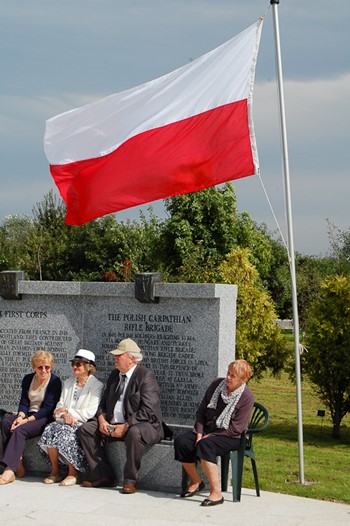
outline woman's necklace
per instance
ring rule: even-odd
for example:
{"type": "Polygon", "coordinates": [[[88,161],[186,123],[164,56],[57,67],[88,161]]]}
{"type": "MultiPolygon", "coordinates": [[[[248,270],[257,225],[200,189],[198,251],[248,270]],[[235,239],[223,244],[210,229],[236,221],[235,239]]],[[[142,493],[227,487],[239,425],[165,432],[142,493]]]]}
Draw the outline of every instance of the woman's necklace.
{"type": "Polygon", "coordinates": [[[39,379],[35,373],[32,386],[33,391],[41,391],[47,384],[49,380],[51,375],[43,381],[42,381],[40,377],[39,379]]]}
{"type": "Polygon", "coordinates": [[[73,394],[73,400],[75,404],[76,404],[79,398],[81,392],[83,388],[87,382],[88,380],[88,376],[86,379],[85,377],[80,385],[79,380],[77,377],[76,381],[73,394]]]}
{"type": "Polygon", "coordinates": [[[79,388],[83,388],[87,382],[88,381],[88,377],[81,379],[77,378],[76,381],[76,386],[79,388]]]}

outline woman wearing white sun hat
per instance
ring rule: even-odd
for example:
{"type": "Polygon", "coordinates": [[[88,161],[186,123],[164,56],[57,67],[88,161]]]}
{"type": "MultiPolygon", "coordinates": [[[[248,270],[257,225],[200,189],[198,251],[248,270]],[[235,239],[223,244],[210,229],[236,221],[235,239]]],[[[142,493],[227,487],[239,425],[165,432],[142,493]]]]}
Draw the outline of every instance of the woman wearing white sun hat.
{"type": "Polygon", "coordinates": [[[39,441],[39,446],[44,457],[49,460],[51,467],[49,475],[42,481],[46,484],[60,482],[60,486],[71,486],[77,483],[79,472],[84,472],[89,469],[82,449],[77,439],[76,432],[80,425],[94,417],[98,407],[104,385],[92,375],[96,370],[94,353],[85,349],[80,349],[71,361],[73,369],[74,377],[68,379],[64,382],[60,399],[54,412],[54,417],[56,421],[46,427],[39,441]],[[68,464],[68,475],[62,482],[59,472],[59,462],[68,464]]]}

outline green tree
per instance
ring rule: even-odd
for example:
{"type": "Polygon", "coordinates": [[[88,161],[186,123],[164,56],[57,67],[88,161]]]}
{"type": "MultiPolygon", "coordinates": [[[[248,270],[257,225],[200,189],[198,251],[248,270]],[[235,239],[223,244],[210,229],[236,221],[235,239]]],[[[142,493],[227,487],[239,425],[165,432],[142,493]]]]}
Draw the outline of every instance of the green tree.
{"type": "Polygon", "coordinates": [[[312,306],[308,324],[306,343],[307,352],[302,354],[302,365],[305,372],[315,386],[317,392],[330,411],[333,425],[332,437],[339,438],[340,434],[340,425],[343,418],[350,410],[350,277],[334,276],[324,280],[321,284],[319,296],[312,306]]]}
{"type": "MultiPolygon", "coordinates": [[[[229,251],[234,241],[234,228],[236,217],[236,198],[232,186],[228,184],[219,189],[212,187],[201,191],[170,198],[165,201],[165,207],[170,217],[164,222],[160,233],[159,244],[159,263],[168,276],[173,276],[174,279],[188,280],[189,261],[200,270],[208,265],[208,261],[213,262],[213,266],[218,263],[223,255],[229,251]]],[[[199,271],[194,279],[201,281],[199,271]]]]}
{"type": "Polygon", "coordinates": [[[333,258],[311,256],[307,255],[305,256],[298,254],[296,256],[296,272],[297,286],[298,306],[300,325],[301,330],[307,330],[307,321],[311,304],[317,299],[320,289],[320,283],[328,277],[336,274],[337,266],[333,258]]]}
{"type": "Polygon", "coordinates": [[[251,363],[256,377],[261,377],[262,373],[268,369],[275,374],[279,373],[285,365],[289,355],[288,347],[280,329],[276,326],[275,321],[277,317],[272,300],[264,288],[256,268],[250,261],[251,255],[249,250],[237,247],[226,256],[225,260],[219,268],[222,283],[238,284],[236,339],[236,353],[237,357],[245,359],[251,363]]]}
{"type": "Polygon", "coordinates": [[[158,236],[159,222],[153,215],[151,207],[149,211],[149,219],[142,213],[140,222],[134,221],[118,222],[115,215],[111,214],[90,222],[78,227],[64,224],[66,210],[64,202],[50,191],[33,209],[35,234],[26,249],[37,256],[31,258],[32,264],[25,269],[32,279],[79,281],[102,281],[108,272],[110,280],[112,273],[117,280],[132,280],[135,273],[154,270],[152,266],[155,240],[158,236]]]}
{"type": "Polygon", "coordinates": [[[257,270],[261,279],[262,279],[265,285],[267,277],[271,275],[271,271],[273,260],[273,248],[270,235],[265,224],[259,225],[250,217],[248,213],[244,212],[237,215],[235,226],[235,244],[229,248],[236,246],[249,249],[250,256],[250,260],[257,270]]]}
{"type": "Polygon", "coordinates": [[[342,230],[337,227],[328,220],[327,219],[328,231],[328,235],[331,248],[331,257],[335,266],[337,267],[337,274],[350,275],[350,229],[346,230],[342,230]]]}
{"type": "Polygon", "coordinates": [[[114,215],[110,215],[77,227],[65,224],[66,208],[64,202],[51,191],[38,203],[33,208],[33,217],[21,216],[7,216],[0,224],[0,270],[23,270],[28,279],[39,280],[70,280],[103,281],[109,271],[115,280],[130,280],[136,272],[153,270],[153,261],[154,239],[157,235],[159,221],[149,209],[149,218],[142,214],[140,222],[118,223],[114,215]]]}
{"type": "Polygon", "coordinates": [[[0,226],[0,271],[5,270],[24,270],[31,262],[32,256],[28,251],[28,247],[32,240],[35,233],[35,228],[32,219],[27,216],[9,215],[3,221],[0,226]]]}
{"type": "Polygon", "coordinates": [[[59,198],[51,191],[38,203],[33,208],[33,223],[35,228],[35,232],[33,238],[27,247],[27,251],[31,254],[31,265],[25,269],[31,279],[46,280],[70,280],[66,276],[65,258],[66,248],[70,241],[69,235],[71,228],[64,223],[65,213],[66,209],[63,200],[59,198]]]}
{"type": "MultiPolygon", "coordinates": [[[[308,310],[312,301],[317,297],[319,290],[320,284],[326,277],[337,274],[340,268],[334,256],[313,256],[296,253],[295,259],[299,320],[301,329],[305,330],[308,316],[308,310]]],[[[270,245],[272,252],[270,274],[263,280],[276,306],[277,313],[280,318],[288,319],[293,317],[291,286],[291,277],[287,249],[281,241],[273,239],[267,231],[266,235],[270,238],[270,245]]]]}
{"type": "Polygon", "coordinates": [[[271,250],[271,260],[270,271],[263,281],[275,304],[275,307],[279,318],[288,319],[292,317],[291,290],[291,283],[290,270],[287,250],[282,241],[274,239],[267,231],[266,234],[269,237],[271,250]]]}
{"type": "Polygon", "coordinates": [[[217,278],[217,268],[227,254],[236,246],[246,247],[250,249],[252,259],[260,274],[264,277],[268,275],[271,267],[272,255],[269,238],[265,235],[265,228],[257,225],[246,212],[241,214],[237,212],[235,191],[230,183],[218,188],[214,187],[189,194],[174,197],[166,200],[165,206],[170,217],[165,220],[160,231],[158,252],[161,257],[157,265],[170,280],[200,282],[214,282],[217,278]]]}

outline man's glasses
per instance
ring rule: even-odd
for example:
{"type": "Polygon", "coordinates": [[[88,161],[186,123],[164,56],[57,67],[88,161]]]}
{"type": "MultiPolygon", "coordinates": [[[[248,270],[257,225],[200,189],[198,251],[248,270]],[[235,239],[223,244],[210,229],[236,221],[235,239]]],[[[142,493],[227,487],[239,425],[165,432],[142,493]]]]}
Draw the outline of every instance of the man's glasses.
{"type": "Polygon", "coordinates": [[[77,361],[73,361],[72,363],[72,367],[80,367],[84,364],[81,362],[77,361]]]}
{"type": "Polygon", "coordinates": [[[41,366],[37,366],[37,369],[42,371],[45,370],[47,371],[51,369],[51,366],[47,365],[39,365],[41,366]]]}

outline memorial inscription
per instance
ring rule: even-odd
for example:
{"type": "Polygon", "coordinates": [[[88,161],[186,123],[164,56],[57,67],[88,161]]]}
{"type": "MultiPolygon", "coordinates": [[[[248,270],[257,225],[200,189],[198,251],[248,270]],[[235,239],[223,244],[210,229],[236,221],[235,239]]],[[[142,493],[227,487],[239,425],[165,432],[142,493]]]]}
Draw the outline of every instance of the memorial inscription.
{"type": "Polygon", "coordinates": [[[134,298],[132,284],[90,284],[87,291],[77,290],[76,284],[49,283],[54,294],[37,282],[23,282],[22,300],[13,309],[13,302],[0,298],[0,406],[15,411],[20,392],[20,382],[24,375],[30,371],[30,358],[37,347],[43,347],[53,353],[55,360],[55,369],[64,381],[71,373],[70,361],[79,347],[91,349],[96,355],[97,371],[96,376],[104,382],[115,364],[108,352],[115,347],[122,338],[132,337],[143,350],[144,363],[154,371],[160,384],[162,409],[166,421],[186,425],[192,424],[195,410],[202,397],[206,387],[213,377],[225,373],[228,362],[234,359],[235,313],[236,287],[199,285],[188,290],[188,285],[160,285],[157,294],[160,298],[158,303],[140,303],[134,298]],[[33,294],[28,293],[33,288],[33,294]]]}
{"type": "MultiPolygon", "coordinates": [[[[96,327],[109,327],[109,330],[101,330],[99,338],[102,355],[106,355],[123,338],[132,337],[137,342],[144,352],[143,362],[154,371],[161,387],[161,398],[162,408],[165,418],[169,421],[192,425],[196,406],[203,395],[206,384],[217,375],[217,361],[215,349],[218,345],[218,325],[215,330],[208,330],[209,326],[213,329],[213,313],[210,307],[204,305],[202,300],[194,299],[187,305],[180,306],[177,300],[169,301],[165,299],[156,305],[146,305],[136,304],[129,300],[124,300],[123,311],[114,309],[101,314],[101,318],[94,319],[96,327]]],[[[99,361],[99,370],[104,369],[103,365],[99,361]]]]}

